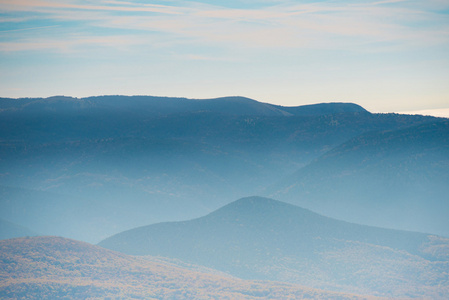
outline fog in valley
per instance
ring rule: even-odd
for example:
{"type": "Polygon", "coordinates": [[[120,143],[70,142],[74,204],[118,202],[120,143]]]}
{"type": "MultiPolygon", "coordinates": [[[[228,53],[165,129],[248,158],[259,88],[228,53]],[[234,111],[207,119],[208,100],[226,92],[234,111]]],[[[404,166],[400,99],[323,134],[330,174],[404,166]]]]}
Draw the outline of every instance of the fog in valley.
{"type": "MultiPolygon", "coordinates": [[[[393,297],[430,295],[439,297],[447,292],[447,272],[449,241],[449,201],[449,123],[447,119],[420,115],[374,114],[353,103],[326,103],[295,107],[283,107],[240,97],[232,97],[202,100],[140,96],[103,96],[87,98],[54,97],[45,99],[0,99],[1,153],[0,202],[1,237],[5,239],[26,236],[57,236],[83,241],[130,255],[165,258],[161,262],[185,268],[188,263],[247,280],[274,280],[334,292],[393,297]],[[386,274],[395,280],[387,280],[378,274],[386,274]]],[[[62,240],[40,240],[55,248],[62,240]]],[[[111,294],[100,288],[100,295],[111,294]]]]}

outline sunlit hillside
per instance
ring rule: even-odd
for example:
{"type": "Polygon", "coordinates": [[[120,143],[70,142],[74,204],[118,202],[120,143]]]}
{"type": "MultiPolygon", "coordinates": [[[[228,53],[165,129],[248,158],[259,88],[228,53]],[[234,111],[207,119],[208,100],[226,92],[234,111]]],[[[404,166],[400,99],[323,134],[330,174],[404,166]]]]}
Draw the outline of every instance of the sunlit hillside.
{"type": "Polygon", "coordinates": [[[187,270],[165,263],[150,261],[143,258],[135,257],[108,250],[82,242],[56,237],[35,237],[4,240],[0,242],[0,298],[5,299],[158,299],[304,299],[376,299],[372,297],[363,297],[354,295],[329,292],[283,283],[242,280],[235,278],[187,270]]]}

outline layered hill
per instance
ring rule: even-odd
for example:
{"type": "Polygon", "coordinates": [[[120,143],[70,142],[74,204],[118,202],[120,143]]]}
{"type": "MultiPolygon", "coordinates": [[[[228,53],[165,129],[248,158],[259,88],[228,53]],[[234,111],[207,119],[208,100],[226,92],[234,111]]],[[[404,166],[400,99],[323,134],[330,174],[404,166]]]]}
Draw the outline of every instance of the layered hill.
{"type": "Polygon", "coordinates": [[[232,97],[204,100],[139,96],[104,96],[84,98],[54,97],[44,99],[0,99],[0,217],[34,229],[44,234],[59,235],[95,242],[123,230],[161,221],[187,219],[201,216],[235,199],[245,196],[261,194],[264,188],[289,175],[335,147],[361,134],[373,131],[392,130],[432,122],[438,119],[429,117],[388,114],[372,114],[357,105],[348,103],[327,103],[296,107],[275,106],[240,97],[232,97]],[[64,217],[70,211],[77,212],[64,217]]]}
{"type": "Polygon", "coordinates": [[[306,207],[329,216],[366,224],[435,233],[449,237],[449,178],[449,122],[430,123],[399,130],[378,131],[361,135],[346,142],[325,154],[300,170],[271,187],[267,194],[278,199],[306,207]]]}
{"type": "Polygon", "coordinates": [[[0,241],[0,298],[5,299],[105,299],[111,298],[118,299],[252,299],[264,299],[268,298],[283,299],[321,298],[332,299],[367,299],[360,296],[322,291],[289,284],[257,281],[247,281],[215,274],[212,270],[208,273],[192,271],[166,263],[126,255],[82,242],[56,237],[35,237],[12,239],[0,241]]]}
{"type": "Polygon", "coordinates": [[[241,199],[203,217],[189,221],[161,223],[142,227],[120,233],[100,242],[100,246],[133,255],[154,255],[170,257],[216,269],[246,279],[263,279],[293,282],[313,287],[338,291],[392,297],[406,297],[443,298],[448,295],[449,239],[419,233],[391,230],[352,224],[322,216],[296,206],[266,198],[251,197],[241,199]]]}

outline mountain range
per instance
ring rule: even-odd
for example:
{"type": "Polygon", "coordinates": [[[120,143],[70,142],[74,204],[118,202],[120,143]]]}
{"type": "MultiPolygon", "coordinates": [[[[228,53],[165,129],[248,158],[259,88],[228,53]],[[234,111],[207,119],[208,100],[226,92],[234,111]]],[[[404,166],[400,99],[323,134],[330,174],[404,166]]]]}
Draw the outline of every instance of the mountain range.
{"type": "Polygon", "coordinates": [[[412,115],[372,113],[354,103],[325,103],[293,107],[278,106],[242,97],[229,97],[203,100],[144,96],[105,96],[82,98],[58,96],[48,98],[0,99],[0,240],[0,298],[105,298],[110,297],[155,299],[224,298],[254,299],[269,298],[324,298],[328,299],[405,298],[446,299],[449,294],[449,221],[449,119],[412,115]]]}
{"type": "MultiPolygon", "coordinates": [[[[393,114],[372,114],[356,104],[346,103],[326,103],[294,107],[282,107],[241,97],[231,97],[202,100],[141,96],[100,96],[81,99],[59,96],[50,98],[0,99],[0,217],[45,234],[65,236],[91,242],[97,242],[117,232],[157,222],[182,220],[200,217],[238,198],[255,195],[265,195],[302,206],[333,217],[372,225],[420,231],[449,236],[447,223],[439,217],[447,213],[446,180],[448,171],[444,141],[448,140],[443,124],[448,120],[430,117],[393,114]],[[347,155],[337,159],[346,166],[345,174],[359,174],[362,164],[352,162],[358,147],[355,143],[367,141],[366,149],[376,150],[377,145],[384,144],[395,134],[399,136],[408,130],[409,138],[428,126],[437,148],[421,148],[413,154],[420,166],[412,168],[411,157],[390,156],[388,147],[379,148],[379,153],[370,157],[370,168],[377,168],[360,176],[346,176],[345,181],[320,182],[339,170],[334,168],[321,179],[318,169],[321,161],[330,162],[328,157],[348,143],[347,155]],[[383,200],[375,199],[376,191],[385,190],[385,180],[378,176],[385,168],[376,158],[390,157],[390,170],[402,170],[392,181],[392,193],[379,193],[383,200]],[[388,214],[388,206],[402,207],[408,194],[413,196],[405,209],[393,210],[394,216],[388,214]],[[386,217],[368,218],[373,202],[381,206],[372,212],[386,217]],[[411,220],[421,212],[423,216],[414,224],[411,220]],[[416,179],[401,185],[395,183],[408,181],[405,175],[416,179]],[[419,179],[430,173],[427,182],[419,179]],[[362,177],[368,184],[364,186],[359,183],[362,177]],[[360,186],[359,192],[353,191],[352,186],[360,186]],[[429,192],[429,200],[423,204],[429,192]],[[288,193],[290,185],[295,187],[288,193]]],[[[408,142],[397,139],[397,147],[413,148],[426,140],[408,138],[408,142]]]]}
{"type": "Polygon", "coordinates": [[[160,223],[129,230],[115,235],[99,243],[100,246],[132,255],[147,255],[169,257],[219,270],[240,278],[289,282],[327,290],[395,298],[408,297],[443,299],[449,292],[449,239],[415,232],[392,230],[353,224],[325,217],[299,207],[267,198],[249,197],[231,203],[203,217],[189,221],[160,223]]]}

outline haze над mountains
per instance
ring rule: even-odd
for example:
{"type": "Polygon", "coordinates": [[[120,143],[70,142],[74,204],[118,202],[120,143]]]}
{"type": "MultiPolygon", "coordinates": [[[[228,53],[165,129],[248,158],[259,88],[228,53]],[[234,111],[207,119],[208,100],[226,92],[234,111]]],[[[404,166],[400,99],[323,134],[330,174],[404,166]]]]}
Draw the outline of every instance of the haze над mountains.
{"type": "Polygon", "coordinates": [[[157,222],[191,219],[204,215],[238,198],[255,195],[270,195],[335,217],[379,226],[414,230],[449,236],[447,222],[440,218],[447,212],[446,181],[449,170],[444,149],[448,136],[444,128],[445,120],[431,117],[391,114],[372,114],[356,104],[332,103],[292,107],[277,106],[241,97],[231,97],[203,100],[141,96],[105,96],[80,99],[60,96],[43,99],[0,99],[0,217],[43,234],[57,235],[95,242],[120,231],[157,222]],[[328,172],[321,177],[315,170],[317,162],[331,156],[346,143],[354,143],[366,139],[366,155],[370,155],[370,168],[377,171],[363,172],[357,169],[364,164],[354,164],[355,155],[340,156],[338,160],[349,171],[363,176],[345,176],[345,181],[325,182],[338,169],[330,163],[328,172]],[[435,130],[432,126],[441,130],[432,136],[434,147],[421,147],[416,152],[394,150],[403,156],[389,156],[389,147],[378,148],[370,139],[381,144],[386,132],[396,133],[396,149],[414,148],[412,135],[423,136],[427,134],[423,129],[435,130]],[[368,218],[374,202],[379,206],[372,212],[386,217],[368,218]],[[383,171],[391,177],[390,186],[386,186],[383,171]],[[422,217],[411,225],[410,220],[422,211],[422,217]],[[391,162],[391,168],[383,168],[386,160],[391,162]],[[287,182],[295,187],[289,194],[287,182]],[[355,185],[361,187],[359,192],[352,191],[355,185]],[[414,168],[411,162],[411,156],[416,158],[414,168]],[[360,184],[361,177],[370,184],[360,184]],[[381,189],[381,199],[374,198],[381,189]],[[388,214],[391,205],[394,216],[388,214]]]}
{"type": "Polygon", "coordinates": [[[428,123],[401,129],[371,132],[356,137],[331,150],[291,175],[267,189],[266,193],[272,197],[302,206],[327,215],[354,222],[426,232],[449,236],[449,184],[449,121],[428,123]]]}

